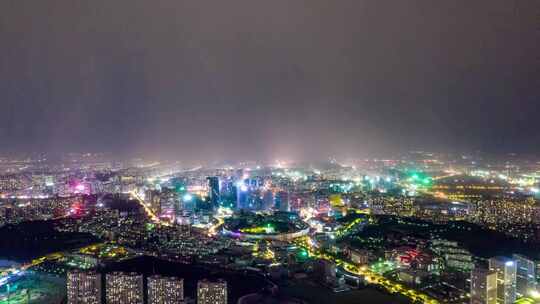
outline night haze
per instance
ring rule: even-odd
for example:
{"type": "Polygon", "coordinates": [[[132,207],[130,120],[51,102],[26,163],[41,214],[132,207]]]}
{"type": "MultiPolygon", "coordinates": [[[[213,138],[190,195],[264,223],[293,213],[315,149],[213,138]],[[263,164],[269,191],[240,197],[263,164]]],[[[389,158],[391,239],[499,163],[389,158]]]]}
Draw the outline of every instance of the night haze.
{"type": "Polygon", "coordinates": [[[0,0],[0,304],[531,304],[540,303],[540,6],[539,0],[175,0],[0,0]]]}
{"type": "Polygon", "coordinates": [[[472,151],[537,153],[540,142],[538,128],[540,85],[540,4],[537,0],[443,1],[280,1],[124,1],[1,1],[0,6],[0,131],[1,153],[32,152],[101,151],[124,155],[144,155],[194,161],[209,160],[272,159],[283,157],[302,159],[321,159],[329,156],[352,157],[418,149],[445,151],[472,151]]]}

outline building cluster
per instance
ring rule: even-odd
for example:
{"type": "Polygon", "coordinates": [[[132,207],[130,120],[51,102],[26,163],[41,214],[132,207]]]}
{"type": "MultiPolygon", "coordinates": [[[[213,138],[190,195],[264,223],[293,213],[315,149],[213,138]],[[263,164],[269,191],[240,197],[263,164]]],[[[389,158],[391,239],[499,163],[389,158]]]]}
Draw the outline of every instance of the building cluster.
{"type": "Polygon", "coordinates": [[[437,223],[448,223],[454,221],[465,221],[489,228],[523,240],[536,242],[540,241],[540,201],[534,197],[526,196],[511,196],[507,195],[494,197],[480,197],[467,202],[434,201],[421,197],[412,197],[381,194],[371,194],[366,196],[365,201],[371,212],[377,215],[389,215],[405,217],[411,217],[437,223]]]}
{"type": "Polygon", "coordinates": [[[538,283],[536,275],[537,274],[536,263],[520,255],[514,255],[510,258],[506,257],[494,257],[489,259],[487,268],[476,268],[471,271],[470,286],[470,296],[471,304],[512,304],[519,298],[526,297],[532,294],[537,294],[536,288],[538,283]]]}
{"type": "Polygon", "coordinates": [[[48,220],[63,217],[70,213],[72,206],[78,201],[78,197],[69,197],[65,198],[57,197],[53,197],[49,198],[21,199],[4,199],[3,203],[0,203],[0,227],[6,224],[15,224],[29,221],[48,220]]]}
{"type": "MultiPolygon", "coordinates": [[[[332,160],[328,163],[289,167],[281,163],[274,166],[260,166],[254,163],[231,167],[185,169],[174,163],[146,163],[140,160],[125,163],[107,162],[97,155],[71,155],[63,165],[48,166],[40,161],[19,161],[6,164],[0,175],[0,226],[28,221],[53,219],[58,232],[90,234],[111,247],[118,260],[130,255],[150,255],[166,261],[219,265],[220,269],[250,271],[278,280],[307,276],[335,292],[343,291],[363,280],[384,286],[389,292],[397,292],[396,285],[405,286],[445,303],[509,303],[537,292],[540,262],[525,256],[496,257],[486,260],[452,236],[471,234],[478,230],[498,231],[530,244],[540,243],[540,205],[534,191],[538,184],[538,174],[516,169],[517,165],[492,166],[489,172],[479,171],[480,160],[466,156],[455,159],[429,153],[419,152],[400,159],[388,160],[359,160],[342,163],[332,160]],[[371,275],[349,272],[344,275],[344,261],[371,275]],[[117,248],[128,248],[124,254],[117,248]]],[[[176,278],[116,272],[104,274],[85,270],[69,272],[67,284],[68,303],[185,303],[184,280],[176,278]]],[[[187,294],[196,294],[197,303],[219,304],[228,302],[227,282],[202,280],[187,294]]],[[[69,264],[69,269],[99,269],[106,259],[90,250],[66,254],[55,262],[69,264]]],[[[419,294],[402,292],[414,300],[420,299],[419,294]]]]}
{"type": "MultiPolygon", "coordinates": [[[[67,304],[173,304],[192,303],[188,297],[185,297],[184,290],[184,279],[175,277],[166,277],[158,275],[149,276],[145,278],[142,274],[134,273],[116,272],[108,273],[104,276],[96,272],[70,271],[67,275],[67,304]]],[[[196,300],[198,304],[226,304],[228,301],[227,282],[222,280],[212,281],[204,279],[197,282],[196,300]]]]}
{"type": "Polygon", "coordinates": [[[317,238],[318,242],[315,246],[324,252],[342,257],[361,268],[366,268],[389,279],[419,290],[442,303],[514,303],[517,299],[537,297],[540,280],[540,256],[533,254],[529,256],[514,254],[508,258],[496,257],[487,260],[472,253],[461,244],[441,237],[447,233],[446,227],[455,229],[455,233],[476,233],[468,229],[473,225],[465,224],[449,223],[445,225],[436,225],[416,220],[396,217],[397,219],[389,219],[377,224],[379,228],[398,225],[396,229],[387,228],[387,232],[380,234],[373,228],[370,233],[362,232],[362,237],[353,239],[352,243],[337,242],[329,238],[317,238]],[[490,298],[489,293],[496,292],[510,294],[505,301],[493,297],[497,302],[484,300],[490,298]],[[485,274],[500,272],[494,279],[485,274]],[[508,272],[501,274],[506,269],[502,266],[509,268],[508,272]],[[418,233],[404,231],[410,229],[418,233]],[[478,279],[481,273],[485,276],[478,279]],[[511,271],[516,272],[512,277],[511,271]]]}
{"type": "Polygon", "coordinates": [[[227,238],[221,238],[209,237],[204,229],[200,231],[190,225],[157,225],[150,223],[144,216],[122,215],[116,210],[102,208],[89,217],[75,219],[63,220],[57,229],[68,232],[83,232],[92,234],[101,239],[111,241],[117,244],[134,248],[144,252],[151,252],[169,259],[176,259],[182,261],[188,261],[193,257],[204,259],[230,247],[232,241],[227,238]]]}

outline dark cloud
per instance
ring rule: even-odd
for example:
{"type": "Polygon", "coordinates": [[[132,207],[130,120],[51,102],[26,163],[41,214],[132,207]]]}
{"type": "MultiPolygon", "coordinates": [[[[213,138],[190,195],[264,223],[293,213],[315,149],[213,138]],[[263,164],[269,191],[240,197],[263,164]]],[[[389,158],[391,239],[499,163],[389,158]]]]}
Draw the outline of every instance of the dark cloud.
{"type": "Polygon", "coordinates": [[[537,123],[540,112],[540,34],[539,30],[540,3],[535,0],[429,1],[341,0],[271,1],[147,0],[83,1],[48,0],[44,1],[0,1],[0,140],[4,151],[109,151],[124,155],[138,153],[194,159],[270,158],[286,155],[311,158],[339,155],[350,156],[417,148],[441,150],[481,149],[493,152],[521,151],[538,152],[540,141],[537,123]]]}

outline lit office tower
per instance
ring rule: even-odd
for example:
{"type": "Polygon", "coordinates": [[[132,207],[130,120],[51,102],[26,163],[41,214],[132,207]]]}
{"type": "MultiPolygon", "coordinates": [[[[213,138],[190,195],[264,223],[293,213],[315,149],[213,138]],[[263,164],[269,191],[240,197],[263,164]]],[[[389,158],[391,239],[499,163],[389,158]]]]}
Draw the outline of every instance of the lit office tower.
{"type": "Polygon", "coordinates": [[[497,272],[497,293],[498,303],[503,304],[508,304],[513,303],[516,299],[516,275],[517,269],[515,261],[505,257],[494,257],[489,259],[489,269],[497,272]]]}
{"type": "Polygon", "coordinates": [[[227,284],[225,281],[221,280],[213,282],[206,280],[200,280],[197,285],[197,304],[227,304],[227,284]]]}
{"type": "Polygon", "coordinates": [[[234,180],[230,179],[223,180],[221,189],[220,189],[222,194],[226,196],[232,196],[236,194],[235,185],[235,184],[234,180]]]}
{"type": "Polygon", "coordinates": [[[248,186],[242,181],[236,183],[236,208],[243,210],[249,209],[249,201],[250,191],[248,186]]]}
{"type": "Polygon", "coordinates": [[[102,290],[101,279],[101,274],[94,272],[69,271],[67,275],[67,304],[97,304],[101,303],[102,290]]]}
{"type": "Polygon", "coordinates": [[[530,291],[536,289],[536,267],[535,262],[525,257],[520,255],[514,254],[512,258],[517,263],[516,286],[516,292],[519,297],[523,297],[528,295],[530,291]]]}
{"type": "Polygon", "coordinates": [[[148,296],[148,304],[175,304],[180,303],[184,300],[183,279],[178,278],[174,277],[162,277],[158,275],[149,277],[147,280],[148,296]]]}
{"type": "Polygon", "coordinates": [[[473,269],[471,272],[470,300],[470,304],[497,304],[497,272],[484,269],[473,269]]]}
{"type": "Polygon", "coordinates": [[[284,211],[286,212],[290,211],[289,200],[289,193],[285,191],[281,191],[276,194],[275,201],[276,208],[280,211],[284,211]]]}
{"type": "Polygon", "coordinates": [[[143,276],[135,273],[112,272],[106,275],[106,294],[107,304],[143,304],[143,276]]]}
{"type": "Polygon", "coordinates": [[[220,188],[219,177],[215,176],[207,178],[208,182],[208,191],[210,200],[212,207],[212,208],[216,209],[219,208],[220,196],[220,188]]]}

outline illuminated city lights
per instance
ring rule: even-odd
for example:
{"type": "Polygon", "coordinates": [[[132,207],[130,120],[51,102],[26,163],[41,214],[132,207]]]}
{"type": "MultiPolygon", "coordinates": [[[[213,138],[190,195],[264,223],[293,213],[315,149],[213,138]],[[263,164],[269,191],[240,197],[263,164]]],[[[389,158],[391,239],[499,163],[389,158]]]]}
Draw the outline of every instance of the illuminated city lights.
{"type": "MultiPolygon", "coordinates": [[[[43,184],[23,187],[34,191],[1,194],[14,202],[0,209],[7,223],[16,225],[25,221],[47,221],[55,218],[61,231],[89,233],[105,242],[40,257],[28,263],[3,272],[0,276],[0,286],[27,275],[26,270],[41,270],[53,265],[91,272],[99,265],[128,260],[141,255],[149,255],[183,263],[195,260],[213,264],[217,261],[230,261],[236,268],[253,267],[265,275],[292,267],[315,284],[324,283],[327,290],[348,290],[347,280],[366,283],[368,288],[377,286],[390,294],[399,294],[420,303],[442,303],[448,299],[439,293],[441,279],[453,286],[452,300],[466,302],[470,301],[471,289],[456,279],[465,280],[478,265],[476,253],[467,242],[453,240],[466,231],[467,235],[482,234],[483,228],[502,237],[520,238],[534,245],[540,210],[537,195],[538,178],[526,177],[523,172],[488,170],[471,171],[450,169],[431,170],[423,163],[420,170],[388,168],[384,167],[363,172],[362,166],[322,169],[302,168],[289,163],[286,169],[253,164],[212,170],[200,168],[179,172],[118,172],[119,177],[102,185],[90,176],[78,178],[84,181],[84,192],[68,178],[55,177],[55,187],[65,182],[66,186],[62,196],[50,192],[43,179],[36,179],[43,184]]],[[[528,303],[538,297],[534,284],[516,279],[516,293],[520,297],[517,303],[528,303]]],[[[504,262],[504,267],[520,269],[518,263],[535,263],[532,256],[504,262]]],[[[516,276],[531,278],[530,274],[516,276]]],[[[439,165],[443,162],[429,162],[439,165]]]]}

